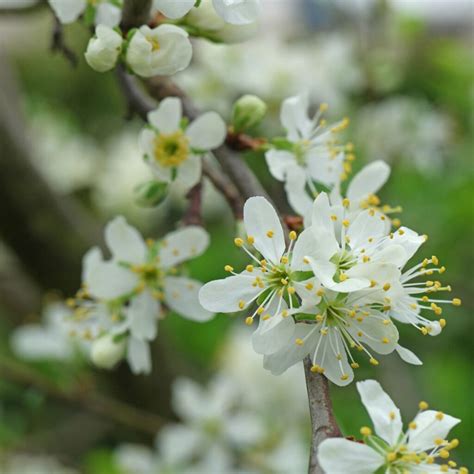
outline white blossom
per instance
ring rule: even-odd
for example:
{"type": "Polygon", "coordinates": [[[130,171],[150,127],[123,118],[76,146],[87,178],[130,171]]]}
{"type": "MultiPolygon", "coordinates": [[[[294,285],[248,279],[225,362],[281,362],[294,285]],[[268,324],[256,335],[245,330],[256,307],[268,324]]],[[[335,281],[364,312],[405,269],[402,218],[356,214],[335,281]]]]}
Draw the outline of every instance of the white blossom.
{"type": "Polygon", "coordinates": [[[85,54],[86,61],[93,69],[99,72],[104,72],[113,68],[117,61],[121,51],[123,40],[122,36],[111,28],[100,23],[96,28],[94,37],[90,39],[85,54]]]}
{"type": "Polygon", "coordinates": [[[74,306],[78,327],[85,327],[81,331],[88,338],[94,339],[108,335],[117,336],[118,340],[103,340],[94,346],[95,353],[103,361],[102,366],[113,366],[112,360],[118,358],[119,346],[111,346],[108,342],[118,342],[126,339],[126,357],[134,373],[147,372],[151,371],[151,360],[148,343],[156,338],[158,327],[156,321],[166,307],[189,319],[200,322],[208,321],[214,315],[200,307],[198,300],[198,292],[201,287],[200,282],[184,276],[180,276],[179,268],[180,264],[203,253],[209,242],[208,234],[200,227],[190,226],[170,233],[159,242],[149,241],[145,242],[137,230],[127,224],[123,217],[117,217],[106,226],[105,240],[112,255],[111,260],[105,261],[100,250],[96,246],[85,255],[83,275],[84,287],[70,303],[74,306]]]}
{"type": "Polygon", "coordinates": [[[405,472],[416,474],[429,473],[452,473],[467,474],[467,468],[457,468],[456,463],[449,461],[450,451],[460,443],[457,439],[447,440],[448,432],[462,420],[446,414],[428,409],[426,402],[420,402],[420,409],[413,421],[408,424],[408,429],[404,431],[400,412],[392,400],[383,390],[379,383],[373,380],[367,380],[356,384],[363,403],[373,423],[375,435],[369,427],[363,427],[360,432],[364,437],[364,443],[342,438],[334,438],[323,441],[318,450],[318,460],[326,474],[343,474],[349,472],[356,474],[373,474],[382,468],[386,474],[394,474],[405,472]]]}
{"type": "MultiPolygon", "coordinates": [[[[84,13],[90,2],[86,0],[48,0],[49,5],[50,5],[60,22],[64,24],[69,24],[74,22],[84,13]]],[[[118,25],[121,20],[121,8],[107,0],[100,0],[97,2],[93,2],[95,25],[103,24],[112,28],[118,25]]]]}
{"type": "Polygon", "coordinates": [[[226,125],[216,112],[208,112],[200,116],[189,125],[183,127],[182,118],[182,104],[178,98],[167,98],[162,101],[157,109],[148,114],[148,120],[150,127],[145,128],[142,132],[140,138],[141,147],[147,162],[156,179],[163,182],[173,183],[182,190],[188,190],[199,181],[201,174],[201,155],[221,145],[226,137],[226,125]]]}
{"type": "Polygon", "coordinates": [[[176,26],[167,24],[163,24],[152,29],[145,24],[135,31],[128,45],[126,55],[126,60],[131,69],[138,75],[145,77],[151,77],[157,75],[172,75],[186,68],[190,63],[192,56],[192,46],[186,31],[176,26]]]}

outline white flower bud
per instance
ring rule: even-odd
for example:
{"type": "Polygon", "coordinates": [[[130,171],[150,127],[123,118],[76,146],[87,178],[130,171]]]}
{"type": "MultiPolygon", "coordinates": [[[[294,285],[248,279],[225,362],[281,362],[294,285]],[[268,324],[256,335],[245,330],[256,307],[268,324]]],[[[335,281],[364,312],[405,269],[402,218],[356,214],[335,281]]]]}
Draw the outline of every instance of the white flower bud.
{"type": "Polygon", "coordinates": [[[135,187],[134,191],[135,197],[135,201],[139,206],[144,207],[153,207],[158,205],[163,202],[167,195],[168,195],[169,185],[168,183],[154,180],[151,180],[140,184],[135,187]]]}
{"type": "Polygon", "coordinates": [[[236,132],[241,132],[249,129],[259,124],[263,119],[267,111],[267,106],[265,102],[255,95],[244,95],[234,103],[232,115],[232,124],[236,132]]]}
{"type": "Polygon", "coordinates": [[[116,336],[108,334],[101,337],[92,343],[91,354],[91,360],[96,366],[105,369],[111,369],[125,356],[126,343],[126,339],[122,339],[117,342],[113,340],[116,336]]]}
{"type": "Polygon", "coordinates": [[[112,69],[115,65],[120,54],[123,40],[122,36],[111,28],[101,24],[96,27],[96,36],[90,39],[85,55],[87,63],[95,70],[99,72],[104,72],[112,69]]]}
{"type": "Polygon", "coordinates": [[[135,32],[130,40],[127,50],[126,56],[126,60],[131,69],[138,75],[145,77],[151,77],[157,75],[171,75],[184,69],[189,65],[192,57],[192,47],[187,33],[183,29],[173,25],[164,24],[152,29],[145,25],[141,27],[135,32]]]}

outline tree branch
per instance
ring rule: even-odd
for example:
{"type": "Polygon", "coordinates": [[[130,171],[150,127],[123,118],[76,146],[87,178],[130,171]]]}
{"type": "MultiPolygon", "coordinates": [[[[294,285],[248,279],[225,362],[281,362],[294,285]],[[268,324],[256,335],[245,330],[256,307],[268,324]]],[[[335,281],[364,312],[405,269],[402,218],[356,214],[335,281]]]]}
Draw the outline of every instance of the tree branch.
{"type": "Polygon", "coordinates": [[[0,369],[1,377],[22,385],[33,386],[50,396],[56,398],[78,405],[89,411],[100,415],[117,423],[148,434],[155,435],[164,422],[160,417],[154,414],[145,412],[118,400],[110,398],[100,394],[95,391],[87,390],[80,386],[75,387],[70,389],[56,385],[36,371],[24,365],[0,355],[0,369]]]}
{"type": "Polygon", "coordinates": [[[70,64],[74,67],[76,67],[78,63],[78,60],[76,55],[66,44],[64,40],[63,28],[61,23],[55,15],[54,20],[53,31],[51,41],[51,52],[57,52],[63,55],[70,64]]]}
{"type": "Polygon", "coordinates": [[[324,474],[318,462],[317,453],[318,448],[321,442],[328,438],[342,436],[333,414],[332,404],[329,393],[329,383],[327,378],[323,375],[311,372],[312,362],[309,356],[304,359],[304,366],[308,397],[312,429],[310,456],[308,474],[324,474]]]}

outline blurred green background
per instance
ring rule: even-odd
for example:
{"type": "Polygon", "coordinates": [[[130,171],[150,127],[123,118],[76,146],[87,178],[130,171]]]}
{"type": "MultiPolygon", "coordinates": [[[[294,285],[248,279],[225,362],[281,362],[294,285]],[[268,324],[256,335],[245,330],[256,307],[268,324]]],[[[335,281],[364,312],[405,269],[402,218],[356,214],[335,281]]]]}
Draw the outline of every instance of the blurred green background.
{"type": "MultiPolygon", "coordinates": [[[[383,2],[372,2],[361,10],[348,9],[344,3],[302,2],[266,20],[263,37],[256,40],[255,53],[249,45],[224,47],[197,43],[193,68],[176,78],[203,108],[214,107],[228,117],[233,99],[244,93],[259,93],[269,102],[271,114],[257,134],[279,134],[278,109],[282,98],[303,88],[309,89],[313,102],[328,101],[335,117],[346,115],[352,119],[347,138],[356,145],[356,170],[372,159],[386,159],[393,168],[391,179],[380,194],[383,202],[403,206],[402,223],[430,237],[418,257],[437,255],[447,270],[443,278],[463,301],[461,308],[447,307],[443,313],[448,325],[439,337],[425,337],[406,327],[401,330],[403,345],[412,349],[424,362],[423,367],[406,366],[394,357],[385,357],[377,369],[363,363],[358,378],[376,377],[401,408],[406,422],[415,414],[419,400],[464,420],[451,434],[462,441],[452,459],[473,466],[472,395],[473,239],[473,84],[472,27],[467,18],[441,18],[400,9],[383,2]],[[267,50],[269,57],[259,62],[259,54],[267,50]]],[[[185,375],[204,383],[214,372],[233,326],[244,324],[242,318],[221,315],[208,324],[199,325],[171,315],[162,322],[155,350],[155,370],[149,378],[132,376],[124,365],[110,374],[95,370],[83,359],[25,362],[13,354],[9,339],[16,326],[40,319],[42,305],[49,300],[70,295],[80,280],[80,259],[89,242],[95,242],[105,221],[120,212],[147,235],[158,237],[173,228],[185,211],[185,201],[176,196],[154,211],[136,208],[131,197],[134,185],[148,177],[140,158],[136,138],[142,123],[137,119],[127,120],[127,109],[113,73],[98,74],[89,69],[81,56],[89,34],[77,24],[66,29],[66,41],[78,54],[79,63],[75,69],[59,54],[48,51],[53,20],[47,9],[31,14],[0,16],[0,32],[2,45],[0,88],[12,88],[10,115],[20,106],[24,121],[18,131],[22,145],[28,144],[27,157],[32,168],[40,173],[58,201],[68,206],[67,216],[77,224],[60,229],[42,204],[38,209],[19,198],[1,201],[2,216],[16,216],[12,221],[2,223],[0,238],[0,357],[18,372],[27,369],[29,383],[0,364],[0,455],[18,451],[56,454],[63,462],[91,474],[119,471],[112,461],[112,450],[123,441],[151,444],[151,436],[123,426],[103,424],[82,405],[65,401],[32,382],[31,371],[56,388],[101,392],[169,419],[175,419],[170,403],[170,384],[177,375],[185,375]],[[85,234],[68,245],[63,244],[73,230],[85,234]],[[80,205],[81,221],[74,213],[80,205]]],[[[210,188],[205,191],[205,219],[213,239],[207,254],[190,263],[191,274],[204,281],[223,276],[225,263],[241,266],[245,259],[231,244],[235,232],[229,210],[210,188]]],[[[353,385],[346,389],[332,388],[336,413],[346,435],[357,434],[359,427],[369,422],[353,385]]],[[[270,178],[261,154],[244,157],[278,201],[285,200],[281,186],[270,178]]],[[[31,193],[27,176],[22,175],[16,190],[19,196],[31,193]]],[[[426,12],[438,2],[424,2],[426,12]]],[[[15,179],[13,174],[5,173],[2,180],[15,179]]],[[[18,160],[11,153],[2,160],[18,160]]]]}

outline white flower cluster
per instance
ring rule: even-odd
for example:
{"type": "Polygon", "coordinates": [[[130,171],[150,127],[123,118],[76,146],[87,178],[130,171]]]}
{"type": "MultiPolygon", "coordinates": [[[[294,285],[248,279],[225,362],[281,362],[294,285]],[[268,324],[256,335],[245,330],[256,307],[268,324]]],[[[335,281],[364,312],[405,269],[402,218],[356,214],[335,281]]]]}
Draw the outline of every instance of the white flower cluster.
{"type": "Polygon", "coordinates": [[[302,474],[307,471],[307,447],[304,438],[308,424],[307,406],[304,401],[305,391],[303,371],[290,371],[280,384],[280,379],[253,371],[255,354],[248,347],[246,334],[237,331],[232,333],[229,343],[226,347],[226,358],[219,371],[204,388],[190,379],[180,378],[175,381],[172,392],[172,406],[181,421],[164,426],[157,435],[154,450],[142,445],[125,444],[118,447],[114,456],[123,474],[154,474],[162,472],[197,473],[210,472],[232,474],[242,473],[251,474],[265,473],[272,474],[287,472],[302,474]],[[295,406],[289,411],[288,399],[294,400],[295,406]],[[274,416],[276,410],[280,415],[277,420],[274,416]],[[242,363],[247,368],[242,371],[242,363]]]}
{"type": "Polygon", "coordinates": [[[459,445],[459,439],[447,440],[448,432],[461,421],[444,413],[428,409],[428,405],[425,401],[420,402],[418,415],[408,425],[408,429],[404,432],[400,411],[389,396],[385,393],[379,383],[373,380],[367,380],[356,384],[363,403],[373,423],[375,435],[369,427],[362,427],[360,432],[364,437],[364,443],[339,437],[322,441],[318,451],[319,462],[326,474],[340,474],[348,472],[352,474],[372,474],[376,472],[383,472],[387,474],[410,473],[416,474],[435,473],[467,474],[468,470],[464,467],[458,468],[456,462],[450,460],[450,451],[459,445]],[[441,465],[435,461],[441,461],[441,465]]]}
{"type": "Polygon", "coordinates": [[[95,34],[89,42],[85,56],[88,63],[92,68],[100,72],[112,70],[120,59],[124,61],[131,71],[140,76],[147,77],[158,75],[172,75],[187,68],[192,58],[192,47],[189,36],[203,37],[218,42],[235,42],[247,39],[256,29],[256,22],[260,8],[260,0],[184,0],[180,1],[168,0],[154,0],[150,15],[150,27],[146,24],[127,32],[126,39],[120,28],[123,0],[101,0],[92,2],[87,0],[48,0],[59,21],[65,24],[71,23],[82,17],[85,22],[96,24],[95,34]]]}
{"type": "Polygon", "coordinates": [[[423,259],[420,263],[407,268],[407,264],[427,238],[404,226],[392,231],[392,222],[386,214],[395,210],[388,206],[381,206],[376,193],[388,178],[390,170],[384,162],[374,162],[359,172],[348,186],[346,198],[341,193],[341,181],[347,148],[336,141],[334,136],[346,125],[344,121],[328,128],[320,122],[321,107],[313,120],[306,117],[307,101],[300,97],[286,100],[282,108],[282,121],[288,131],[287,138],[279,141],[266,155],[270,170],[277,179],[285,180],[290,203],[305,216],[305,228],[299,236],[294,230],[286,237],[278,215],[268,201],[261,197],[249,198],[244,207],[245,238],[235,238],[235,244],[246,252],[251,260],[242,273],[236,273],[230,264],[224,267],[232,276],[208,283],[200,290],[199,299],[204,308],[214,312],[229,313],[250,309],[246,322],[250,325],[259,316],[259,325],[253,336],[253,348],[264,357],[264,367],[277,375],[309,355],[314,372],[323,373],[337,385],[347,385],[354,379],[354,372],[359,366],[355,353],[366,354],[372,366],[380,364],[374,354],[388,354],[395,351],[408,363],[419,365],[421,361],[411,351],[398,344],[399,335],[394,321],[412,325],[423,335],[438,335],[446,324],[440,304],[461,305],[460,299],[438,299],[435,293],[452,290],[433,277],[446,271],[435,256],[423,259]],[[321,180],[330,191],[317,193],[314,183],[321,180]],[[433,320],[425,316],[430,313],[439,319],[433,320]],[[313,203],[311,193],[317,196],[313,203]]]}
{"type": "Polygon", "coordinates": [[[203,254],[209,243],[209,236],[202,227],[191,226],[172,232],[159,241],[144,240],[135,228],[129,225],[123,217],[116,217],[105,228],[105,240],[112,256],[111,260],[104,260],[101,250],[96,246],[85,255],[83,265],[83,288],[68,303],[73,309],[73,321],[76,333],[87,340],[92,340],[91,357],[95,364],[104,368],[112,368],[125,356],[134,373],[148,373],[151,369],[151,359],[149,345],[156,337],[158,329],[158,320],[169,309],[192,321],[203,322],[212,318],[213,314],[201,308],[198,302],[198,293],[201,283],[184,275],[181,263],[203,254]]]}

